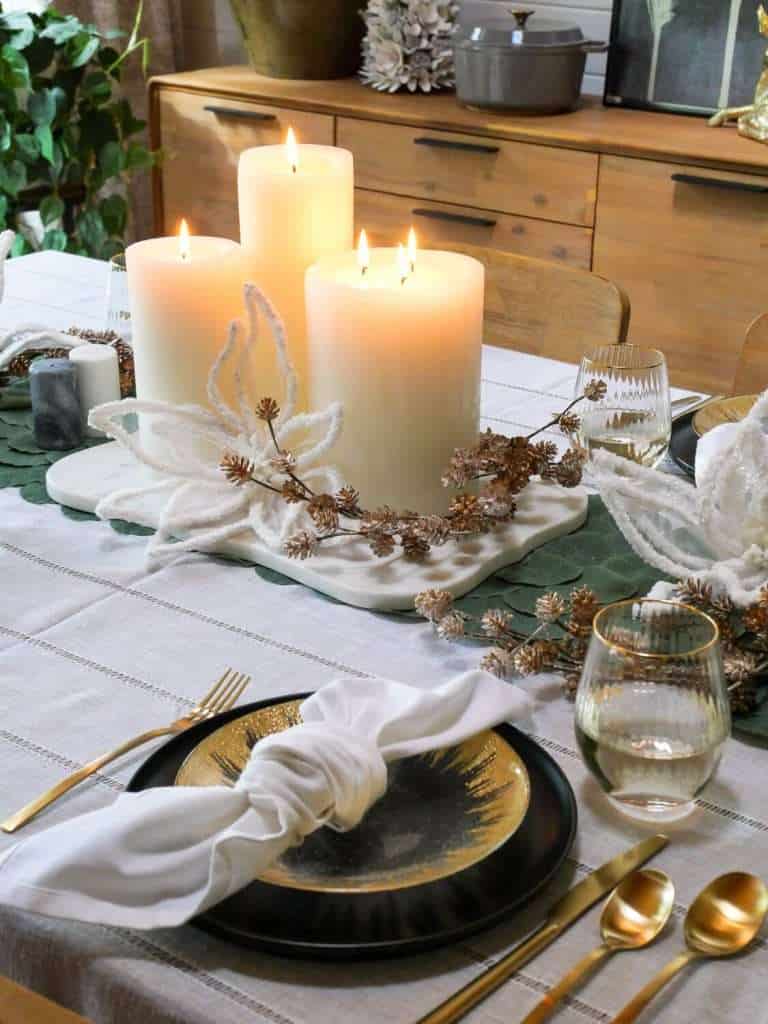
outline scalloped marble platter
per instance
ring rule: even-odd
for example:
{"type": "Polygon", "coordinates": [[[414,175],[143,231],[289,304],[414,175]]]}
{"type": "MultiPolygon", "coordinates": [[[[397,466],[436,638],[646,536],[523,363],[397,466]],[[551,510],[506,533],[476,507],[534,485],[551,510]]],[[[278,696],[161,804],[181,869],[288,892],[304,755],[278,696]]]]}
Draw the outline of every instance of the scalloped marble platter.
{"type": "MultiPolygon", "coordinates": [[[[263,546],[244,533],[217,547],[216,553],[257,563],[345,603],[372,610],[387,611],[412,609],[415,595],[428,588],[448,589],[458,597],[467,593],[500,568],[521,560],[533,549],[581,526],[587,517],[587,493],[582,487],[567,489],[533,480],[519,498],[515,520],[490,534],[450,542],[434,550],[424,563],[410,563],[397,554],[383,559],[374,556],[363,541],[333,540],[323,547],[321,553],[306,561],[297,561],[263,546]]],[[[48,491],[53,501],[86,512],[93,512],[100,500],[116,490],[140,485],[147,471],[129,452],[114,442],[74,453],[52,465],[45,478],[48,491]]],[[[157,527],[161,501],[147,496],[138,499],[128,519],[146,527],[157,527]]]]}

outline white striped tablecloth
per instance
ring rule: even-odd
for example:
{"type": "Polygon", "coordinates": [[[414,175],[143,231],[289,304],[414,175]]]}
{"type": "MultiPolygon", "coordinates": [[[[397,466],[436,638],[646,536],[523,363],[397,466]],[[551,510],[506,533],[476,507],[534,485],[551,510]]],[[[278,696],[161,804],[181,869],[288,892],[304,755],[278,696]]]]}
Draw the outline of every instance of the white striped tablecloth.
{"type": "MultiPolygon", "coordinates": [[[[195,555],[151,574],[144,571],[142,538],[119,535],[105,524],[68,521],[56,506],[26,504],[13,489],[0,492],[0,818],[21,805],[89,758],[189,706],[229,664],[254,676],[247,701],[315,688],[343,674],[385,675],[427,687],[476,664],[479,654],[438,640],[428,626],[335,604],[300,586],[271,586],[249,568],[195,555]]],[[[445,949],[407,959],[348,965],[286,960],[232,946],[190,927],[146,933],[63,922],[0,908],[0,971],[103,1024],[333,1024],[364,1020],[369,1024],[408,1024],[501,955],[539,919],[551,893],[509,923],[445,949]]],[[[557,1020],[563,1024],[603,1024],[632,992],[682,946],[682,917],[696,892],[717,873],[735,868],[768,874],[768,753],[734,738],[727,747],[721,768],[692,817],[671,829],[672,844],[655,862],[669,872],[678,887],[673,929],[646,952],[618,955],[563,1007],[557,1020]]],[[[556,758],[576,791],[580,814],[579,833],[562,886],[635,842],[647,832],[610,810],[575,750],[571,707],[554,681],[537,686],[535,713],[523,726],[556,758]]],[[[101,325],[106,267],[93,261],[48,252],[10,262],[0,328],[32,320],[58,326],[101,325]]],[[[672,1024],[720,1024],[725,1021],[768,1022],[765,979],[768,954],[764,938],[750,957],[691,969],[646,1016],[672,1024]]],[[[541,425],[572,393],[575,369],[565,364],[495,348],[484,351],[483,413],[485,425],[511,432],[541,425]]],[[[515,1024],[567,966],[598,942],[597,907],[467,1018],[476,1024],[515,1024]]],[[[147,753],[146,749],[110,767],[28,827],[35,830],[112,801],[147,753]]],[[[0,850],[17,840],[0,834],[0,850]]]]}

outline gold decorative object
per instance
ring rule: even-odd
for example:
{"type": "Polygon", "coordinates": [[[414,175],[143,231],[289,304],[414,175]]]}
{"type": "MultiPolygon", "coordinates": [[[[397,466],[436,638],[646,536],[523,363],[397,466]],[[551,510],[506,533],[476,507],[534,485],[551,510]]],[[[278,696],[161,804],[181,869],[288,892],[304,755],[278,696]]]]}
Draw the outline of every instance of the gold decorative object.
{"type": "Polygon", "coordinates": [[[648,838],[604,864],[571,889],[554,906],[541,926],[526,940],[419,1020],[416,1024],[453,1024],[464,1017],[469,1011],[497,989],[530,960],[553,942],[570,925],[625,878],[668,845],[668,838],[660,833],[648,838]]]}
{"type": "Polygon", "coordinates": [[[190,710],[183,716],[169,725],[148,731],[127,741],[68,776],[44,794],[27,805],[0,824],[2,831],[12,833],[32,819],[41,811],[84,780],[90,777],[107,764],[126,753],[159,737],[177,734],[206,719],[229,710],[234,705],[250,682],[251,677],[228,669],[206,695],[190,710]]]}
{"type": "Polygon", "coordinates": [[[543,1024],[566,995],[605,959],[616,952],[641,949],[653,942],[664,929],[673,908],[675,892],[674,885],[664,872],[653,869],[644,869],[636,872],[622,881],[605,904],[600,921],[602,943],[584,957],[566,973],[558,984],[549,990],[521,1024],[543,1024]]]}
{"type": "MultiPolygon", "coordinates": [[[[488,730],[453,748],[425,754],[391,765],[389,788],[357,828],[345,834],[324,828],[306,837],[302,845],[287,852],[261,876],[259,881],[290,888],[319,892],[366,892],[389,891],[432,882],[459,872],[490,855],[512,836],[524,819],[530,801],[530,782],[523,761],[499,733],[488,730]],[[423,809],[428,802],[431,810],[425,819],[423,809]]],[[[301,723],[299,699],[265,707],[228,723],[209,735],[189,754],[174,780],[180,786],[234,785],[259,739],[301,723]]]]}
{"type": "Polygon", "coordinates": [[[734,872],[717,877],[696,897],[685,918],[684,929],[687,950],[669,962],[622,1010],[613,1020],[611,1024],[631,1024],[654,997],[678,972],[697,959],[731,956],[744,951],[756,937],[768,912],[768,891],[760,878],[748,873],[734,872]]]}
{"type": "MultiPolygon", "coordinates": [[[[753,104],[747,106],[721,109],[708,121],[711,126],[719,126],[736,119],[740,134],[760,142],[768,142],[768,51],[765,52],[763,70],[757,84],[753,104]]],[[[761,3],[757,12],[759,30],[764,37],[768,38],[768,14],[761,3]]]]}
{"type": "Polygon", "coordinates": [[[707,403],[693,416],[692,425],[695,433],[700,437],[721,424],[739,422],[748,414],[759,396],[754,394],[725,398],[707,403]]]}

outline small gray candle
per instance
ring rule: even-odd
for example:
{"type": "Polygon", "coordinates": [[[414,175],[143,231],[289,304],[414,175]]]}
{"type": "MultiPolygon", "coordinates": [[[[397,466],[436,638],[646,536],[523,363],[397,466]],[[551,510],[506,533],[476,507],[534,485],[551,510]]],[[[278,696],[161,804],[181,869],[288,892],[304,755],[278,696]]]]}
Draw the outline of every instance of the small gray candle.
{"type": "Polygon", "coordinates": [[[83,439],[76,367],[66,358],[51,359],[38,359],[32,363],[29,373],[34,435],[36,443],[43,449],[64,450],[77,447],[83,439]]]}

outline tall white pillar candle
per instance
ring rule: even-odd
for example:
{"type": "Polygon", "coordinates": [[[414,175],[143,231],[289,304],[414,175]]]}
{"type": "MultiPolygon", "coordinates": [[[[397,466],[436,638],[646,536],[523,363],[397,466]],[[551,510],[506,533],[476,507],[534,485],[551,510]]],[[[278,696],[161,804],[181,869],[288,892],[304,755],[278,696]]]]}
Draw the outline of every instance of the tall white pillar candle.
{"type": "MultiPolygon", "coordinates": [[[[246,255],[249,278],[262,288],[278,309],[286,325],[290,356],[299,376],[299,408],[306,408],[306,382],[307,376],[304,278],[307,267],[327,255],[351,249],[353,245],[353,213],[354,199],[353,158],[349,151],[329,146],[296,144],[291,132],[287,144],[248,149],[240,155],[238,178],[239,213],[241,242],[246,255]]],[[[276,367],[273,362],[271,377],[277,381],[276,367]]]]}
{"type": "Polygon", "coordinates": [[[452,494],[441,486],[441,477],[455,448],[473,444],[479,432],[480,370],[485,268],[477,261],[464,255],[437,251],[418,252],[412,271],[395,249],[374,249],[370,255],[370,264],[365,271],[354,251],[327,258],[309,269],[306,278],[310,405],[317,410],[338,399],[344,406],[344,429],[330,456],[347,482],[359,489],[364,507],[373,508],[383,504],[423,512],[445,511],[452,494]]]}
{"type": "Polygon", "coordinates": [[[92,408],[105,403],[119,400],[121,396],[118,357],[116,349],[109,345],[93,344],[83,344],[72,349],[69,356],[70,362],[75,365],[77,373],[79,398],[83,428],[85,433],[90,436],[104,436],[103,432],[87,425],[88,415],[92,408]]]}

